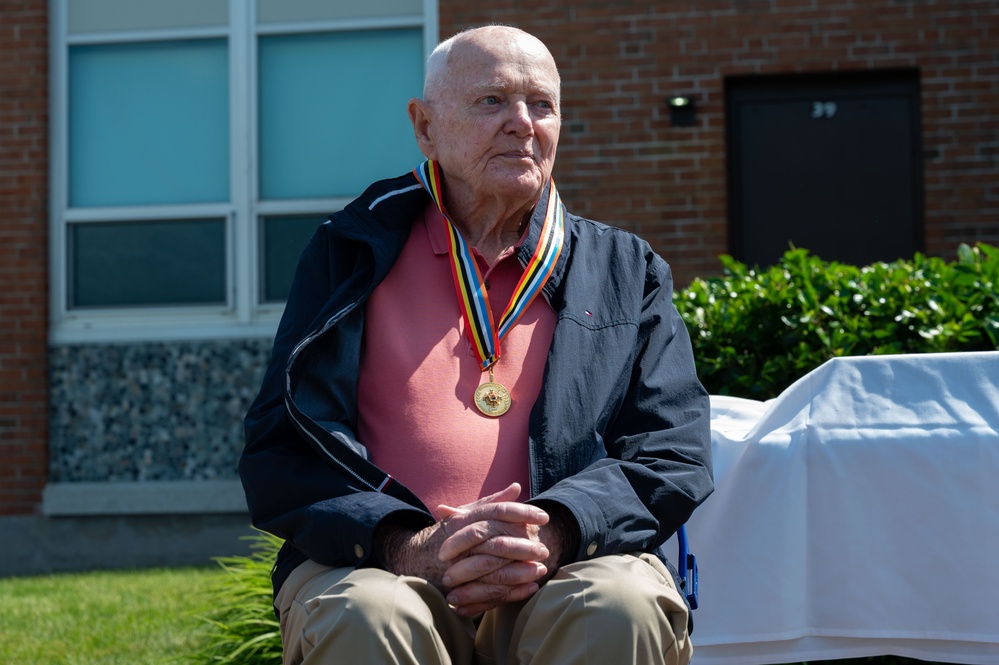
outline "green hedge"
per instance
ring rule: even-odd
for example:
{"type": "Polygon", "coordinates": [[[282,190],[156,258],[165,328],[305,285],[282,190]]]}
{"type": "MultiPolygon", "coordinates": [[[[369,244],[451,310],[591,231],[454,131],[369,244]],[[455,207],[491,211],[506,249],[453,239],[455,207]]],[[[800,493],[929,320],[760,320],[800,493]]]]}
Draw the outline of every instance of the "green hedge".
{"type": "Polygon", "coordinates": [[[999,350],[999,249],[982,243],[972,247],[963,244],[954,263],[918,254],[912,259],[859,267],[821,260],[802,249],[790,249],[776,265],[763,269],[751,268],[726,255],[720,258],[725,271],[723,277],[697,280],[674,294],[674,302],[689,327],[700,377],[708,392],[764,400],[775,396],[800,377],[836,356],[992,350],[999,350]]]}

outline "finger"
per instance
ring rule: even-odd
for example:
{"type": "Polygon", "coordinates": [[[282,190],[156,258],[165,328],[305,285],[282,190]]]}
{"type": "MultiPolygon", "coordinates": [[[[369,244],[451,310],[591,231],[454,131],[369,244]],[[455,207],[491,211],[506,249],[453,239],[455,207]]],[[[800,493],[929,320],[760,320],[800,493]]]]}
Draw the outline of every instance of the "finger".
{"type": "Polygon", "coordinates": [[[539,588],[538,583],[530,583],[511,587],[502,585],[492,585],[472,583],[452,590],[446,598],[460,616],[472,616],[507,603],[520,601],[529,598],[537,592],[539,588]]]}
{"type": "Polygon", "coordinates": [[[437,514],[441,515],[441,517],[448,517],[460,514],[465,511],[459,508],[453,507],[445,504],[441,504],[437,506],[437,514]]]}
{"type": "Polygon", "coordinates": [[[550,518],[547,512],[535,506],[518,502],[506,501],[482,505],[468,511],[464,516],[467,521],[493,520],[518,524],[532,524],[540,526],[548,523],[550,518]]]}
{"type": "Polygon", "coordinates": [[[456,510],[463,510],[467,511],[483,505],[491,503],[501,502],[516,501],[519,497],[521,493],[521,484],[514,482],[504,489],[457,508],[456,510]]]}
{"type": "Polygon", "coordinates": [[[451,558],[494,537],[506,535],[538,541],[539,529],[551,519],[545,511],[531,505],[509,502],[476,508],[472,511],[443,517],[441,522],[447,522],[450,528],[445,530],[447,537],[441,547],[447,553],[442,555],[442,559],[451,558]]]}
{"type": "MultiPolygon", "coordinates": [[[[520,496],[521,491],[521,487],[519,483],[514,482],[506,488],[476,501],[459,507],[451,506],[447,504],[439,504],[437,507],[437,513],[441,518],[452,517],[459,515],[467,515],[469,512],[477,507],[499,502],[503,503],[512,502],[520,496]]],[[[537,512],[532,513],[527,513],[537,519],[537,512]]],[[[468,520],[469,522],[475,519],[474,517],[468,520]]]]}
{"type": "Polygon", "coordinates": [[[539,560],[515,561],[489,555],[473,555],[456,562],[444,570],[442,580],[445,587],[452,588],[473,582],[504,585],[508,586],[524,584],[540,580],[548,573],[548,568],[539,560]]]}
{"type": "Polygon", "coordinates": [[[505,488],[497,492],[480,499],[475,503],[480,504],[509,501],[516,501],[520,496],[522,489],[520,483],[514,482],[505,488]]]}
{"type": "MultiPolygon", "coordinates": [[[[469,515],[445,518],[450,525],[446,539],[442,542],[438,551],[439,558],[444,561],[466,555],[476,548],[496,538],[510,538],[539,543],[539,526],[531,522],[492,520],[485,520],[468,523],[469,515]]],[[[523,513],[527,519],[544,521],[548,516],[541,511],[543,517],[531,512],[523,513]]],[[[496,548],[509,547],[512,541],[504,540],[490,546],[496,548]]],[[[493,552],[503,555],[502,549],[494,549],[493,552]]],[[[524,508],[524,504],[514,504],[524,508]]],[[[514,558],[526,558],[523,556],[515,556],[514,558]]]]}
{"type": "Polygon", "coordinates": [[[549,569],[541,562],[512,562],[478,578],[474,583],[486,585],[499,585],[509,587],[517,587],[538,582],[547,575],[549,569]]]}
{"type": "Polygon", "coordinates": [[[468,555],[489,555],[511,561],[542,561],[548,558],[550,554],[548,547],[538,539],[508,536],[495,536],[468,551],[468,555]]]}
{"type": "Polygon", "coordinates": [[[502,568],[512,562],[505,559],[489,555],[474,555],[459,560],[445,569],[442,579],[444,586],[450,588],[457,587],[476,580],[502,568]]]}

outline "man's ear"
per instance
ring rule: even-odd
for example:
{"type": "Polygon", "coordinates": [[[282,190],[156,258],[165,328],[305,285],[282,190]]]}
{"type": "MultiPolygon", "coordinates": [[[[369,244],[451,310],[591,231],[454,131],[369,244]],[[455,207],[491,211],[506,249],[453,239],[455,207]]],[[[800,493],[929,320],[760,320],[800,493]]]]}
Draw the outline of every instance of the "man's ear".
{"type": "Polygon", "coordinates": [[[431,159],[436,159],[436,148],[431,129],[432,110],[425,101],[417,98],[413,98],[408,101],[407,109],[410,120],[413,126],[415,137],[419,148],[426,158],[431,159]]]}

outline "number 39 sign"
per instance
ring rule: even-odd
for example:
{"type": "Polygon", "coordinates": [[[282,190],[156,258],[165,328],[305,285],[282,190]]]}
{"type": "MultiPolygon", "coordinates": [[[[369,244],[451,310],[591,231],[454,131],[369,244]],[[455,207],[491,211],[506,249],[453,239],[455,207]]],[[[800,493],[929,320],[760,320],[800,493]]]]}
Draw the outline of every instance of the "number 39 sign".
{"type": "Polygon", "coordinates": [[[831,118],[836,114],[837,106],[835,102],[831,101],[815,101],[812,103],[811,118],[816,119],[827,119],[831,118]]]}

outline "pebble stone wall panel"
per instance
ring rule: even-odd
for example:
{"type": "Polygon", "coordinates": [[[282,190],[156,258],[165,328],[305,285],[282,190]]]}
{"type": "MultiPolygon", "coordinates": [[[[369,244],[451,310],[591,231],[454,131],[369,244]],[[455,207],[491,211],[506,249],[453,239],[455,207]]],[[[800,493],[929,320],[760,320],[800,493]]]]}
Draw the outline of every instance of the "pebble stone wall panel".
{"type": "Polygon", "coordinates": [[[230,341],[151,343],[67,346],[51,348],[51,421],[50,478],[52,482],[207,480],[236,478],[236,464],[243,445],[242,418],[257,392],[270,355],[271,340],[238,340],[230,341]]]}

